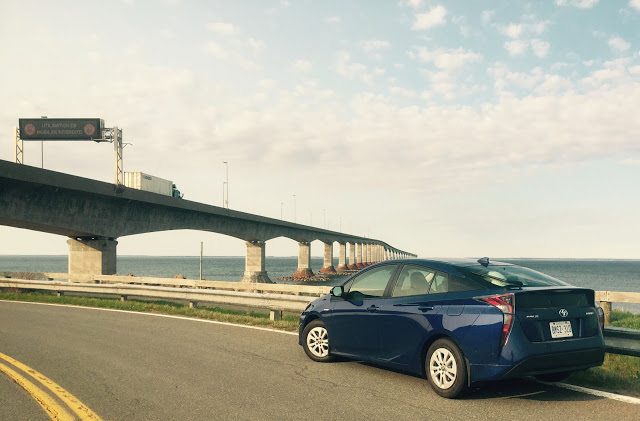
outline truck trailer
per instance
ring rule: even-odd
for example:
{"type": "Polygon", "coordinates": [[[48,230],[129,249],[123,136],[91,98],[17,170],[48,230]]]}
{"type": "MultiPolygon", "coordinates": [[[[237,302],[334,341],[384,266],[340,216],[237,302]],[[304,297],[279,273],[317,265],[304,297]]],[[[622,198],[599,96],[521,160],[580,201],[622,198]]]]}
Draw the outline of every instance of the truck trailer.
{"type": "Polygon", "coordinates": [[[124,172],[124,178],[125,186],[131,188],[137,189],[177,198],[182,198],[183,196],[172,181],[144,173],[140,172],[124,172]]]}

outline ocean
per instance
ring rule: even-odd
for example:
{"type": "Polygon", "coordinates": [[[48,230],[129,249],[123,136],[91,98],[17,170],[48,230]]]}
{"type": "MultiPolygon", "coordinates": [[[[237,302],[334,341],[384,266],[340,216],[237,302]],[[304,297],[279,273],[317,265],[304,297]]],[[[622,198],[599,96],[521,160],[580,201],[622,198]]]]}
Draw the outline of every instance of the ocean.
{"type": "MultiPolygon", "coordinates": [[[[528,267],[548,274],[576,286],[588,287],[597,290],[606,290],[640,292],[640,260],[556,259],[495,259],[528,267]]],[[[118,274],[133,274],[137,276],[174,277],[179,274],[191,279],[197,279],[199,275],[199,257],[184,256],[178,257],[143,256],[124,256],[118,256],[118,274]]],[[[25,272],[67,272],[67,256],[6,256],[0,256],[0,271],[25,272]]],[[[210,257],[203,257],[203,278],[213,280],[236,281],[242,277],[244,270],[244,257],[210,257]]],[[[289,280],[278,279],[290,276],[296,269],[297,257],[276,257],[268,256],[266,260],[266,270],[273,281],[281,283],[294,283],[289,280]]],[[[327,281],[308,281],[304,284],[317,284],[332,285],[340,283],[345,277],[334,277],[327,281]]],[[[616,304],[615,308],[640,312],[640,305],[616,304]]],[[[322,265],[322,257],[312,257],[311,262],[312,268],[316,273],[322,265]]],[[[337,266],[337,259],[333,264],[337,266]]]]}

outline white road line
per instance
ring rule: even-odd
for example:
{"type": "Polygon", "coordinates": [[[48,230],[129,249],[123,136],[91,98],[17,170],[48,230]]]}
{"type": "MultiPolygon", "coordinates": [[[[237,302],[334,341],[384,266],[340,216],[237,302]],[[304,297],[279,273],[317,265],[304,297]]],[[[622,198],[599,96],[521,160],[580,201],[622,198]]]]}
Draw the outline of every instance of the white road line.
{"type": "Polygon", "coordinates": [[[269,328],[226,322],[204,319],[182,316],[169,315],[153,313],[104,308],[51,303],[43,303],[23,301],[0,300],[0,302],[27,304],[53,306],[103,311],[117,312],[131,314],[159,317],[183,320],[214,324],[244,328],[264,331],[280,333],[289,335],[298,336],[298,333],[269,328]]]}
{"type": "MultiPolygon", "coordinates": [[[[0,302],[41,305],[64,307],[92,310],[116,312],[149,316],[175,319],[215,324],[256,330],[265,331],[297,336],[298,334],[294,332],[290,332],[269,328],[246,325],[203,319],[193,318],[182,316],[167,315],[152,313],[113,309],[80,306],[63,304],[43,303],[20,301],[0,300],[0,302]]],[[[552,383],[539,381],[541,383],[567,389],[595,396],[597,396],[633,404],[640,404],[640,398],[617,394],[583,387],[564,383],[552,383]]]]}
{"type": "Polygon", "coordinates": [[[563,383],[555,383],[541,382],[541,383],[579,392],[592,395],[620,401],[627,403],[636,404],[636,405],[640,404],[640,398],[637,398],[629,396],[616,394],[614,393],[597,390],[571,384],[563,383]]]}

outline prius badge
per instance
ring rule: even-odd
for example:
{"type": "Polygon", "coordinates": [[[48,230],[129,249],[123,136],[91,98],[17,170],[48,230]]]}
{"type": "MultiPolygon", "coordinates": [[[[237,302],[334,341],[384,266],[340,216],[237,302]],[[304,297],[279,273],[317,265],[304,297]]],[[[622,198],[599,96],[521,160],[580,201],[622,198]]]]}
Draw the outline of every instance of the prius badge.
{"type": "Polygon", "coordinates": [[[560,309],[559,311],[559,315],[562,317],[567,317],[568,315],[568,311],[565,309],[560,309]]]}

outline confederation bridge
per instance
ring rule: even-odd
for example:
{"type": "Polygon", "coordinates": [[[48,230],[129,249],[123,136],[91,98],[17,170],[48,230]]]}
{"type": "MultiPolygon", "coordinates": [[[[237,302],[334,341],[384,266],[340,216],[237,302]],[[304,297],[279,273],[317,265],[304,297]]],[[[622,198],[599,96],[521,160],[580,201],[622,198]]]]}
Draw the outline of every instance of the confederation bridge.
{"type": "Polygon", "coordinates": [[[379,240],[337,232],[166,196],[98,181],[0,160],[0,224],[66,236],[68,245],[69,275],[92,274],[116,274],[117,238],[129,235],[170,230],[186,229],[208,231],[235,237],[246,241],[246,255],[243,282],[272,282],[265,269],[265,247],[268,240],[283,236],[297,241],[299,246],[297,270],[293,278],[306,278],[313,275],[310,265],[310,242],[317,240],[324,242],[324,260],[320,273],[332,273],[359,269],[378,261],[416,256],[379,240]],[[333,254],[334,242],[339,246],[339,266],[333,268],[333,254]]]}

